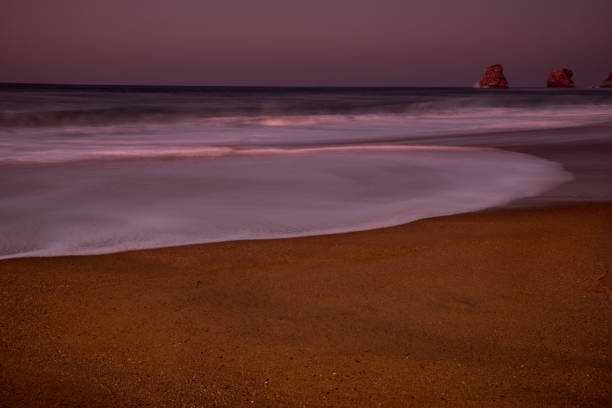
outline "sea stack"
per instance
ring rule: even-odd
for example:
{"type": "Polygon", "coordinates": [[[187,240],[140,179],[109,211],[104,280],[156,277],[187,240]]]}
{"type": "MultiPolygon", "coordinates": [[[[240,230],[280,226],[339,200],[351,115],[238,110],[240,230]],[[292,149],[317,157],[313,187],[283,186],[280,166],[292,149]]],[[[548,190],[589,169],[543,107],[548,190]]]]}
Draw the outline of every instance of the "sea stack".
{"type": "Polygon", "coordinates": [[[607,80],[606,80],[599,86],[602,88],[612,88],[612,72],[611,72],[607,80]]]}
{"type": "Polygon", "coordinates": [[[496,64],[485,68],[482,77],[479,83],[479,88],[508,88],[509,86],[508,82],[503,73],[503,66],[500,64],[496,64]]]}
{"type": "Polygon", "coordinates": [[[564,68],[560,68],[552,71],[549,75],[547,83],[547,87],[552,88],[574,88],[574,83],[572,79],[573,73],[571,69],[564,68]]]}

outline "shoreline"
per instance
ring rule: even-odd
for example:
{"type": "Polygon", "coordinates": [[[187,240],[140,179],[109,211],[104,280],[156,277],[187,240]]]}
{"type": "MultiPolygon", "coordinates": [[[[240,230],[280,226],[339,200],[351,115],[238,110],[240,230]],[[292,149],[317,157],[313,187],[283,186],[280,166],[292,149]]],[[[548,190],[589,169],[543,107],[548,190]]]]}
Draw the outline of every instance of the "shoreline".
{"type": "Polygon", "coordinates": [[[603,406],[612,403],[611,319],[609,310],[612,293],[612,203],[521,209],[498,209],[426,219],[394,227],[359,232],[287,239],[226,242],[98,255],[0,260],[4,310],[0,322],[0,403],[10,406],[141,406],[148,403],[157,406],[386,406],[603,406]]]}

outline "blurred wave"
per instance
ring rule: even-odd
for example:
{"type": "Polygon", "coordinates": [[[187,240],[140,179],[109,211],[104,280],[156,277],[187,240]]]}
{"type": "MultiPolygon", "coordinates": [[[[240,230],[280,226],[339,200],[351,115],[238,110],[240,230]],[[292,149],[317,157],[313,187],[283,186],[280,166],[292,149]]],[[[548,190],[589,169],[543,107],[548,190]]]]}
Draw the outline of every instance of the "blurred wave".
{"type": "Polygon", "coordinates": [[[326,120],[333,116],[392,115],[406,116],[437,115],[463,115],[484,109],[529,110],[536,109],[546,111],[569,110],[578,111],[586,107],[597,107],[601,110],[612,110],[612,93],[605,90],[548,90],[544,89],[502,90],[477,90],[469,88],[276,88],[190,87],[118,87],[21,85],[0,84],[0,127],[100,126],[114,123],[196,121],[222,119],[229,119],[240,122],[260,117],[271,123],[279,118],[292,123],[303,123],[305,119],[319,116],[326,120]]]}
{"type": "Polygon", "coordinates": [[[3,166],[0,176],[3,193],[0,199],[0,259],[14,257],[103,253],[134,249],[219,241],[303,236],[360,230],[395,225],[422,218],[476,210],[504,203],[519,197],[535,195],[572,178],[559,164],[526,155],[491,149],[439,147],[371,146],[354,148],[292,149],[254,149],[210,159],[186,158],[179,160],[128,160],[110,163],[91,161],[67,164],[48,164],[41,166],[3,166]]]}
{"type": "Polygon", "coordinates": [[[3,85],[0,91],[0,163],[35,163],[120,158],[183,157],[212,156],[226,153],[234,148],[356,145],[381,143],[478,145],[487,146],[496,144],[481,137],[452,137],[514,131],[590,125],[612,121],[612,93],[599,90],[521,90],[501,91],[441,88],[354,89],[350,88],[209,88],[13,86],[3,85]]]}

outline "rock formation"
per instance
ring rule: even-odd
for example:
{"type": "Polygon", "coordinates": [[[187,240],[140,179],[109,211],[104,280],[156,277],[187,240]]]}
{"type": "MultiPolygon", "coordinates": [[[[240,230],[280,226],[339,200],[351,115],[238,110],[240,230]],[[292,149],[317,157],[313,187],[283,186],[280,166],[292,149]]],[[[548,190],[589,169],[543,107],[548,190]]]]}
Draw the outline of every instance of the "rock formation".
{"type": "Polygon", "coordinates": [[[572,79],[573,73],[572,69],[563,68],[552,70],[552,72],[549,75],[547,83],[547,87],[552,88],[574,88],[574,83],[572,79]]]}
{"type": "Polygon", "coordinates": [[[612,88],[612,72],[611,72],[607,80],[606,80],[599,86],[602,88],[612,88]]]}
{"type": "Polygon", "coordinates": [[[508,88],[509,86],[508,82],[503,73],[503,67],[501,64],[498,64],[487,67],[484,71],[482,77],[479,83],[479,87],[484,88],[508,88]]]}

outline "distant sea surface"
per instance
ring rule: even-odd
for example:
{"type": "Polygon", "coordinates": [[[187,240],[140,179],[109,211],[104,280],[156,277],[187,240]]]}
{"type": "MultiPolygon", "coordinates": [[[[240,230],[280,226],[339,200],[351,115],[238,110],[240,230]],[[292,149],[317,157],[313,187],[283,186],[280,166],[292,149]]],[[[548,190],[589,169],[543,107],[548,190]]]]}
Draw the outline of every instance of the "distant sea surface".
{"type": "Polygon", "coordinates": [[[484,209],[542,193],[574,178],[559,162],[499,147],[612,140],[612,90],[586,90],[431,88],[253,88],[231,87],[154,87],[0,84],[0,258],[101,253],[134,249],[240,239],[288,237],[350,231],[396,225],[421,218],[484,209]]]}

